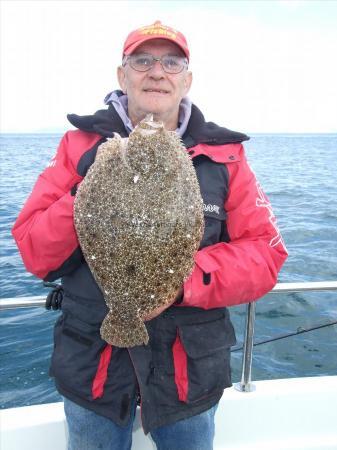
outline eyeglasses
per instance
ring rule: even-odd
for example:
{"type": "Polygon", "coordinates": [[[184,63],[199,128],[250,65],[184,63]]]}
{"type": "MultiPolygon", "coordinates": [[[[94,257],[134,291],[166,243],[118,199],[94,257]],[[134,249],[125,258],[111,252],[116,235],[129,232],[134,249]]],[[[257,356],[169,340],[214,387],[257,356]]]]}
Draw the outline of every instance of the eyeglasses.
{"type": "Polygon", "coordinates": [[[159,61],[163,69],[166,73],[175,74],[180,73],[183,69],[188,67],[188,63],[186,58],[180,56],[174,55],[165,55],[161,57],[154,57],[153,55],[144,53],[145,54],[134,54],[124,57],[122,65],[125,66],[128,61],[130,66],[134,70],[141,72],[145,72],[150,70],[154,66],[156,61],[159,61]]]}

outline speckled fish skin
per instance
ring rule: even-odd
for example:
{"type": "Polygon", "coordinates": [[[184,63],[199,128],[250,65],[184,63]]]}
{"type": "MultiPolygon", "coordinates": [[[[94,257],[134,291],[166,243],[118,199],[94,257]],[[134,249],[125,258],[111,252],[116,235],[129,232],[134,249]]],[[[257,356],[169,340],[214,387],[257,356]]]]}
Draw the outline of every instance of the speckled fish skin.
{"type": "Polygon", "coordinates": [[[74,207],[74,223],[84,256],[102,292],[109,310],[101,326],[101,338],[114,346],[129,347],[148,343],[148,335],[143,318],[159,307],[171,303],[194,267],[193,256],[198,249],[204,230],[204,223],[201,194],[195,170],[191,160],[178,135],[174,132],[166,131],[161,122],[154,122],[151,116],[147,116],[126,139],[118,136],[108,140],[99,147],[95,161],[77,190],[74,207]]]}

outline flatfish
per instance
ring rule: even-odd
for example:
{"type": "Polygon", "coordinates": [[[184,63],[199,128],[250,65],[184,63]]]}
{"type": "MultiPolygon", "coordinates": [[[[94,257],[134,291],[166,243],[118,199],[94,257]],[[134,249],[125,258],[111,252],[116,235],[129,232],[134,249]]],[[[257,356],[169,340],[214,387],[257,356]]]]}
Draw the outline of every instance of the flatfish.
{"type": "Polygon", "coordinates": [[[102,323],[100,331],[103,340],[115,346],[126,347],[147,344],[149,338],[143,318],[159,307],[171,303],[194,267],[193,255],[198,250],[204,229],[203,204],[196,173],[191,160],[177,133],[165,130],[163,123],[153,121],[152,115],[148,115],[126,139],[116,135],[99,146],[95,160],[77,191],[74,207],[74,222],[82,251],[92,273],[102,292],[109,310],[102,323]]]}

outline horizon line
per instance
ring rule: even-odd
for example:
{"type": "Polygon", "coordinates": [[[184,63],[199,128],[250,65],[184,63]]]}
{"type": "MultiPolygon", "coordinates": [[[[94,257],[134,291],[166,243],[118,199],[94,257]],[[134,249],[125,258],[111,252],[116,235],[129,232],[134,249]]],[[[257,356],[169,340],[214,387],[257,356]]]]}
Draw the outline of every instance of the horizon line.
{"type": "MultiPolygon", "coordinates": [[[[299,131],[250,131],[252,132],[247,131],[243,132],[248,135],[255,135],[264,134],[262,135],[271,134],[275,135],[288,134],[292,134],[296,135],[303,134],[311,135],[322,134],[328,134],[332,135],[337,134],[337,130],[335,131],[317,131],[313,132],[299,131]]],[[[0,135],[11,134],[20,134],[24,135],[31,134],[64,134],[68,131],[74,131],[78,129],[64,129],[66,130],[54,131],[0,131],[0,135]]]]}

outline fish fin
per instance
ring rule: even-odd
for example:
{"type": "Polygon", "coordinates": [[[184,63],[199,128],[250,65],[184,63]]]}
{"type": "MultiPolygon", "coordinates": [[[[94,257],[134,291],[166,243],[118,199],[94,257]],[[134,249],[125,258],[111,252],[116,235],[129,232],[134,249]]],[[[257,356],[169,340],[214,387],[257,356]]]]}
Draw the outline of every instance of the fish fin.
{"type": "Polygon", "coordinates": [[[110,311],[104,319],[102,323],[100,331],[102,339],[113,346],[122,347],[133,347],[139,345],[147,344],[149,339],[148,333],[144,323],[138,316],[132,316],[127,318],[127,320],[123,319],[117,314],[110,311]]]}

